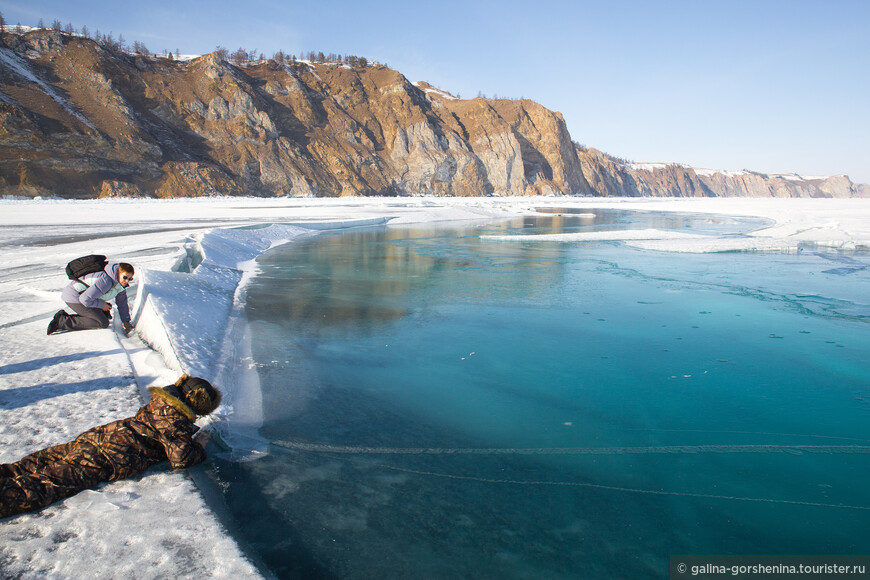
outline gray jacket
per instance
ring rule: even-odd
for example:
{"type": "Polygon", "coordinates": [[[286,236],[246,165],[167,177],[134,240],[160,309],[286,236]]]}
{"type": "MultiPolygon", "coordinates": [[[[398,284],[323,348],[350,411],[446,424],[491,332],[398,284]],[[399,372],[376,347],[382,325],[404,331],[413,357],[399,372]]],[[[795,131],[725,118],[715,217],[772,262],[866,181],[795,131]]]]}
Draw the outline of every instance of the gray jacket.
{"type": "Polygon", "coordinates": [[[109,263],[103,271],[86,275],[81,278],[85,283],[73,281],[62,290],[62,301],[69,303],[80,303],[86,307],[102,309],[103,305],[114,298],[122,321],[129,322],[130,316],[126,293],[126,289],[119,283],[119,263],[109,263]]]}

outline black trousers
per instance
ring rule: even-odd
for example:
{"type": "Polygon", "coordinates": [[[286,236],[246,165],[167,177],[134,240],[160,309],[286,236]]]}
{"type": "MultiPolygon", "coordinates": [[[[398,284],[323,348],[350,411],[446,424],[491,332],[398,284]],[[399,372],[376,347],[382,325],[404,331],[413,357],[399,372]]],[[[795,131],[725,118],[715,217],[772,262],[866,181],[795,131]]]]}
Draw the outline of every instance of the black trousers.
{"type": "Polygon", "coordinates": [[[97,308],[89,308],[77,302],[73,303],[66,303],[77,314],[71,315],[66,313],[59,321],[58,330],[71,331],[108,328],[110,319],[109,314],[101,309],[97,308]]]}

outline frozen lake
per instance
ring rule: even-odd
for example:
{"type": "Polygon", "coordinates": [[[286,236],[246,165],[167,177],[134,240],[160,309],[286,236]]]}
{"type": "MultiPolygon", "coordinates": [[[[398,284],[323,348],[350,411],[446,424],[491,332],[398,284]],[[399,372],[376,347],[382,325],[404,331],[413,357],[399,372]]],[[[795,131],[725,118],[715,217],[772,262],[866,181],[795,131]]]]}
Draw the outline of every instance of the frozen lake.
{"type": "Polygon", "coordinates": [[[800,253],[675,254],[636,249],[617,242],[506,241],[486,236],[654,229],[694,234],[740,232],[762,226],[760,220],[598,210],[593,214],[555,214],[472,226],[383,227],[320,235],[273,249],[259,259],[260,271],[247,288],[247,313],[265,410],[261,435],[274,443],[267,458],[239,463],[214,459],[215,473],[240,524],[242,538],[280,578],[491,578],[661,577],[671,554],[863,554],[870,549],[866,490],[870,431],[866,353],[870,351],[870,255],[801,247],[800,253]]]}

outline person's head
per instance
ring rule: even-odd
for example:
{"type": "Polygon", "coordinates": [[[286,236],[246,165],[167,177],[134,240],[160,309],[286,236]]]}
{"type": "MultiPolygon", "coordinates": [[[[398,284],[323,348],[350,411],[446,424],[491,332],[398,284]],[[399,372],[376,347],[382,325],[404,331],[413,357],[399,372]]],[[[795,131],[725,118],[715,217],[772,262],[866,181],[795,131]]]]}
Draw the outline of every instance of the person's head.
{"type": "Polygon", "coordinates": [[[118,274],[118,280],[121,285],[126,288],[133,281],[134,273],[134,268],[130,263],[119,263],[118,274]]]}
{"type": "Polygon", "coordinates": [[[191,377],[187,375],[183,375],[176,383],[181,393],[183,402],[197,415],[202,416],[207,415],[214,411],[219,405],[221,400],[221,392],[204,379],[196,377],[191,377]]]}

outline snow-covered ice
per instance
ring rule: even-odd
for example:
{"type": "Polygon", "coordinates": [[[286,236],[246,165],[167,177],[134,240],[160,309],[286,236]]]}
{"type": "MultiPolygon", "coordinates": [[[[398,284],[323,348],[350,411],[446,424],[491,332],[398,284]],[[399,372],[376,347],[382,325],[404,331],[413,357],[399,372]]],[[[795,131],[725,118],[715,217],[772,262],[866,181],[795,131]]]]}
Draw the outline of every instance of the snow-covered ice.
{"type": "MultiPolygon", "coordinates": [[[[245,281],[255,270],[255,258],[269,247],[328,229],[380,223],[415,223],[502,218],[534,213],[538,207],[567,208],[593,213],[599,208],[770,217],[774,225],[737,237],[681,235],[655,230],[540,237],[536,241],[579,243],[593,239],[614,239],[657,251],[791,251],[804,241],[845,249],[870,248],[870,200],[531,198],[462,198],[286,199],[218,198],[193,200],[0,200],[0,462],[12,462],[35,450],[69,440],[90,427],[131,415],[143,402],[147,387],[172,383],[182,371],[206,377],[224,390],[224,403],[209,421],[230,434],[256,430],[260,416],[257,376],[248,369],[247,336],[243,312],[245,281]],[[106,253],[112,261],[129,261],[137,268],[135,283],[129,292],[136,331],[128,338],[115,329],[45,336],[45,329],[53,313],[61,307],[60,290],[67,282],[62,268],[71,258],[90,253],[106,253]]],[[[147,578],[184,577],[248,578],[261,576],[206,503],[195,482],[204,475],[199,468],[174,472],[163,464],[134,479],[99,486],[40,511],[0,520],[0,576],[28,578],[147,578]]],[[[255,445],[246,445],[247,453],[258,453],[255,445]]]]}
{"type": "Polygon", "coordinates": [[[654,211],[712,213],[723,215],[765,217],[776,222],[771,226],[737,235],[708,235],[651,229],[585,232],[558,234],[484,236],[485,239],[504,241],[545,242],[620,241],[637,248],[662,251],[697,253],[745,251],[743,252],[796,252],[802,243],[843,250],[870,249],[870,228],[867,223],[867,207],[870,201],[861,199],[841,200],[751,198],[727,199],[672,199],[648,198],[639,201],[623,199],[597,201],[579,204],[584,207],[654,211]]]}

